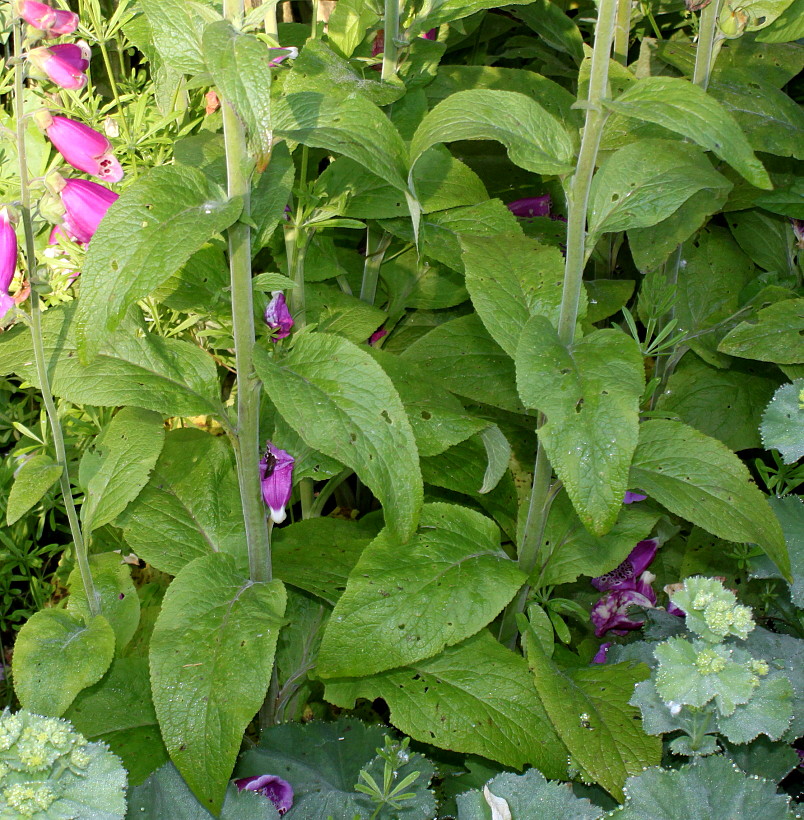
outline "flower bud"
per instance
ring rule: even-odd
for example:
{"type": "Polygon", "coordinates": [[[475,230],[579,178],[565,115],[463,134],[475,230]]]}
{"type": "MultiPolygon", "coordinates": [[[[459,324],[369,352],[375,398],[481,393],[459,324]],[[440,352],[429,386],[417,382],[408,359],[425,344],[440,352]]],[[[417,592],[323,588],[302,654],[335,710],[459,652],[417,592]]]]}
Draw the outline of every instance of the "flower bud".
{"type": "Polygon", "coordinates": [[[32,0],[19,0],[16,13],[29,25],[40,30],[48,37],[56,37],[74,32],[80,23],[78,15],[70,11],[54,9],[43,3],[32,0]]]}
{"type": "Polygon", "coordinates": [[[51,46],[44,46],[30,50],[27,55],[28,60],[44,76],[63,88],[71,90],[78,90],[86,86],[87,80],[85,72],[89,65],[91,52],[87,44],[80,40],[78,44],[59,44],[51,46]]]}
{"type": "Polygon", "coordinates": [[[719,29],[723,36],[728,39],[735,39],[740,37],[743,33],[750,20],[749,14],[741,9],[733,9],[727,2],[721,11],[718,22],[719,29]]]}
{"type": "Polygon", "coordinates": [[[506,207],[517,217],[531,219],[535,217],[544,217],[550,215],[551,203],[551,196],[549,194],[537,197],[530,197],[524,198],[508,203],[506,207]]]}
{"type": "Polygon", "coordinates": [[[282,291],[272,291],[272,298],[265,310],[264,317],[265,321],[269,328],[276,331],[272,337],[272,342],[285,338],[289,335],[294,323],[293,319],[287,307],[285,297],[282,291]]]}
{"type": "Polygon", "coordinates": [[[119,182],[123,176],[122,168],[113,153],[111,144],[106,136],[82,123],[62,116],[53,116],[43,109],[34,116],[37,123],[45,132],[66,161],[76,169],[95,176],[109,182],[119,182]]]}

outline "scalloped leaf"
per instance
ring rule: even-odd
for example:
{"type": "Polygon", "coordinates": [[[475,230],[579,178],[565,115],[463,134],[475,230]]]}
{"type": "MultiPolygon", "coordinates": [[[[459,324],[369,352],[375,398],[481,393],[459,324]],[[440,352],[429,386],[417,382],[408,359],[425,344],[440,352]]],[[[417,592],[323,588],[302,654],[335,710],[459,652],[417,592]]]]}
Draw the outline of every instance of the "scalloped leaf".
{"type": "Polygon", "coordinates": [[[764,448],[779,450],[785,464],[793,464],[804,456],[804,397],[804,379],[797,379],[791,383],[783,385],[776,390],[772,399],[763,413],[760,431],[764,448]]]}

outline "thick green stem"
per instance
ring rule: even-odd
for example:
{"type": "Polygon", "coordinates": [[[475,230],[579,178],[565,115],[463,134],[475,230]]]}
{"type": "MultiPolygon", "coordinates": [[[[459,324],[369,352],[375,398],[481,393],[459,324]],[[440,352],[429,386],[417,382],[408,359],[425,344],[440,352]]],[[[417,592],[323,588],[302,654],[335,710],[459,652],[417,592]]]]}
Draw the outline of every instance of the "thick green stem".
{"type": "Polygon", "coordinates": [[[627,61],[630,33],[632,0],[618,0],[614,38],[613,57],[616,61],[625,66],[627,65],[627,61]]]}
{"type": "MultiPolygon", "coordinates": [[[[613,42],[618,0],[600,0],[596,28],[587,101],[585,125],[575,173],[570,181],[568,193],[568,215],[566,259],[558,333],[561,342],[569,347],[573,342],[577,320],[586,254],[586,217],[590,190],[606,115],[601,104],[608,86],[609,61],[613,42]]],[[[540,439],[538,445],[528,513],[518,552],[518,564],[528,577],[536,566],[552,498],[551,489],[552,469],[540,439]]],[[[529,589],[526,585],[506,610],[501,626],[501,640],[510,644],[515,640],[515,615],[524,610],[529,589]]]]}
{"type": "Polygon", "coordinates": [[[366,254],[360,294],[360,299],[374,305],[379,275],[385,253],[390,244],[391,236],[387,232],[380,230],[380,235],[373,244],[372,239],[372,229],[368,226],[366,237],[366,254]]]}
{"type": "Polygon", "coordinates": [[[26,125],[24,106],[24,64],[21,57],[24,26],[23,20],[17,19],[14,24],[15,83],[14,95],[20,184],[20,208],[25,240],[25,253],[31,291],[31,326],[33,353],[43,402],[50,425],[57,462],[62,468],[60,486],[74,546],[76,559],[90,614],[93,618],[101,612],[100,599],[94,584],[90,568],[87,548],[82,533],[71,490],[65,444],[61,427],[50,386],[43,341],[39,297],[39,287],[32,221],[25,135],[26,125]]]}
{"type": "MultiPolygon", "coordinates": [[[[229,198],[241,197],[243,202],[243,218],[227,230],[228,237],[234,342],[238,384],[237,397],[237,422],[235,449],[241,500],[245,523],[250,575],[253,581],[269,581],[272,577],[270,541],[260,484],[259,464],[261,447],[259,423],[260,383],[254,370],[253,353],[255,333],[252,282],[250,229],[247,223],[250,211],[249,160],[244,127],[231,106],[224,99],[222,107],[229,198]]],[[[242,0],[224,0],[224,15],[231,21],[242,14],[242,0]]]]}
{"type": "Polygon", "coordinates": [[[717,23],[721,5],[721,0],[712,0],[701,12],[693,82],[705,90],[707,90],[715,60],[723,40],[717,37],[717,23]]]}
{"type": "Polygon", "coordinates": [[[400,0],[385,0],[384,38],[383,57],[381,76],[383,81],[391,81],[395,76],[397,71],[399,28],[399,6],[400,0]]]}

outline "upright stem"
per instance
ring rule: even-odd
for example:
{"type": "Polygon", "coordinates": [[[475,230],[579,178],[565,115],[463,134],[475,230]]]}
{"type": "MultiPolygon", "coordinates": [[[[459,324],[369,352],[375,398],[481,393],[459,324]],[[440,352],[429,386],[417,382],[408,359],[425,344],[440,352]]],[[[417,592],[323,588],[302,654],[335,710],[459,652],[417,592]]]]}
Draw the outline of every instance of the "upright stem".
{"type": "MultiPolygon", "coordinates": [[[[600,0],[596,27],[584,129],[575,173],[570,181],[568,193],[568,215],[566,259],[558,333],[561,342],[567,347],[573,342],[577,320],[586,254],[586,216],[590,189],[606,115],[601,104],[607,89],[609,62],[613,41],[618,0],[600,0]]],[[[552,468],[539,438],[527,518],[518,552],[518,564],[528,577],[536,566],[552,498],[551,490],[552,468]]],[[[526,584],[506,610],[499,637],[506,643],[513,643],[516,636],[516,613],[523,612],[529,588],[526,584]]],[[[543,419],[541,415],[537,426],[541,426],[543,419]]]]}
{"type": "Polygon", "coordinates": [[[717,23],[721,5],[721,0],[712,0],[701,12],[693,82],[705,90],[707,90],[715,60],[719,51],[722,41],[717,41],[717,23]]]}
{"type": "MultiPolygon", "coordinates": [[[[239,484],[246,531],[250,576],[253,581],[269,581],[272,577],[270,541],[261,491],[259,465],[261,444],[259,427],[260,383],[253,366],[255,335],[252,284],[250,228],[247,223],[250,212],[248,168],[250,164],[244,127],[232,107],[224,99],[222,107],[229,198],[243,197],[243,218],[227,230],[228,237],[234,342],[238,384],[237,401],[237,430],[234,439],[239,484]]],[[[224,0],[224,15],[231,21],[242,13],[242,0],[224,0]]]]}
{"type": "Polygon", "coordinates": [[[385,253],[390,244],[391,237],[388,233],[379,229],[381,233],[376,242],[372,245],[372,232],[371,227],[367,227],[366,240],[366,253],[362,283],[361,284],[360,299],[374,305],[379,275],[385,253]]]}
{"type": "Polygon", "coordinates": [[[383,57],[381,77],[383,81],[391,81],[395,76],[397,71],[399,28],[399,0],[385,0],[384,38],[383,57]]]}
{"type": "Polygon", "coordinates": [[[614,39],[613,58],[622,65],[626,67],[630,34],[632,0],[618,0],[614,39]]]}
{"type": "Polygon", "coordinates": [[[26,123],[24,108],[24,64],[22,60],[23,20],[17,19],[14,23],[15,88],[14,99],[20,184],[20,208],[25,240],[25,251],[31,291],[31,328],[34,357],[43,402],[51,429],[57,461],[62,468],[60,486],[75,550],[75,555],[90,614],[93,618],[101,612],[100,599],[94,584],[89,564],[88,553],[77,515],[71,489],[66,452],[63,435],[50,386],[43,341],[38,287],[37,264],[31,215],[30,196],[25,138],[26,123]]]}

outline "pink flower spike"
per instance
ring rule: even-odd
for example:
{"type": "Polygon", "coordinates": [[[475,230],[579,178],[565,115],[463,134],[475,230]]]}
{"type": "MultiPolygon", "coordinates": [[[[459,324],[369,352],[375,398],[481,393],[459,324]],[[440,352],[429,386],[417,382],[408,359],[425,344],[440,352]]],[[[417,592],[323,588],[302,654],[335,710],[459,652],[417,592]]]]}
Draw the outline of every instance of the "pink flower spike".
{"type": "Polygon", "coordinates": [[[85,72],[89,65],[89,60],[91,53],[87,44],[82,41],[78,44],[60,44],[36,48],[29,51],[27,56],[29,61],[53,82],[62,87],[69,90],[77,90],[83,88],[88,81],[85,72]]]}
{"type": "Polygon", "coordinates": [[[79,16],[71,11],[54,9],[46,4],[30,0],[21,0],[18,5],[18,14],[29,25],[44,32],[47,37],[56,37],[74,32],[79,25],[79,16]]]}
{"type": "Polygon", "coordinates": [[[100,178],[107,182],[119,182],[123,177],[123,171],[115,156],[110,142],[105,135],[80,122],[61,116],[52,116],[46,111],[36,115],[37,121],[66,161],[76,169],[100,178]]]}
{"type": "Polygon", "coordinates": [[[266,308],[264,315],[264,319],[269,328],[276,332],[272,335],[272,342],[285,338],[290,335],[294,322],[286,303],[285,297],[283,291],[272,291],[272,298],[266,308]]]}
{"type": "Polygon", "coordinates": [[[615,569],[604,575],[591,580],[592,585],[600,591],[606,591],[628,589],[636,589],[640,578],[655,557],[659,544],[658,539],[648,539],[639,542],[624,561],[615,569]]]}
{"type": "Polygon", "coordinates": [[[118,199],[118,195],[104,186],[87,180],[75,179],[66,179],[60,193],[61,201],[65,211],[63,226],[67,234],[77,242],[86,244],[90,241],[110,206],[118,199]]]}
{"type": "Polygon", "coordinates": [[[292,476],[295,459],[287,452],[276,447],[269,441],[264,455],[260,463],[260,477],[263,499],[270,510],[270,518],[275,523],[281,523],[286,517],[286,508],[292,493],[292,476]]]}
{"type": "Polygon", "coordinates": [[[17,238],[14,226],[11,222],[7,208],[3,207],[0,211],[0,292],[7,294],[10,285],[16,272],[18,251],[17,238]]]}

